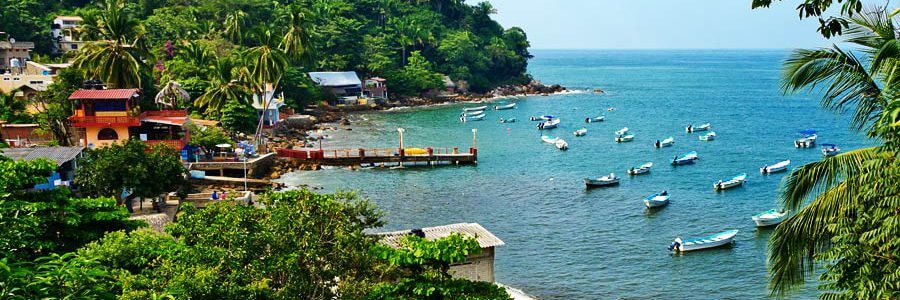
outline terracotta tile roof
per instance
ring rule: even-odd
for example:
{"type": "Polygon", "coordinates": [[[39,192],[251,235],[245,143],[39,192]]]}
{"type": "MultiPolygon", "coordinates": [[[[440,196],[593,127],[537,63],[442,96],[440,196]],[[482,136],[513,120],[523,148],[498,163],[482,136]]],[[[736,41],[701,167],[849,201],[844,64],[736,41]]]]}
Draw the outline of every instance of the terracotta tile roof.
{"type": "MultiPolygon", "coordinates": [[[[446,237],[453,233],[458,233],[470,237],[474,237],[482,248],[495,247],[505,245],[505,243],[479,224],[477,223],[459,223],[448,225],[423,228],[419,229],[424,233],[426,240],[434,240],[446,237]]],[[[413,230],[404,230],[402,231],[375,233],[384,237],[381,242],[392,247],[399,247],[403,237],[413,234],[413,230]]]]}
{"type": "Polygon", "coordinates": [[[136,94],[140,94],[140,89],[106,89],[102,90],[84,89],[77,90],[69,96],[68,100],[85,99],[128,99],[132,97],[136,94]]]}

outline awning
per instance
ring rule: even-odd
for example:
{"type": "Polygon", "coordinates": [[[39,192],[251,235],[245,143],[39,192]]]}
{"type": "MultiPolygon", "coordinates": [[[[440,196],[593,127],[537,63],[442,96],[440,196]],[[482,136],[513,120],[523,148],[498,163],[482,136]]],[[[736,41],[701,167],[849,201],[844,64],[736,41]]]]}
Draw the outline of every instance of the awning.
{"type": "Polygon", "coordinates": [[[141,122],[145,122],[162,124],[176,126],[180,126],[178,127],[184,126],[188,119],[185,117],[176,117],[154,116],[146,116],[141,118],[141,122]]]}

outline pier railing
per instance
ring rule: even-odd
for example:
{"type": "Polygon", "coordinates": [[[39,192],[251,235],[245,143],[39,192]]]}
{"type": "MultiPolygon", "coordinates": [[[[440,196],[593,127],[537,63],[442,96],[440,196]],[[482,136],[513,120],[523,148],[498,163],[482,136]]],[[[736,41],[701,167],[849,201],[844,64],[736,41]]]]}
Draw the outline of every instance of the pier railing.
{"type": "Polygon", "coordinates": [[[425,162],[434,162],[447,161],[457,163],[474,163],[477,159],[477,149],[471,148],[449,147],[427,147],[414,149],[423,149],[425,152],[407,153],[411,148],[368,148],[346,149],[316,149],[312,148],[298,149],[278,149],[277,154],[279,158],[293,159],[313,162],[327,165],[331,164],[342,165],[361,163],[400,162],[416,161],[425,162]]]}

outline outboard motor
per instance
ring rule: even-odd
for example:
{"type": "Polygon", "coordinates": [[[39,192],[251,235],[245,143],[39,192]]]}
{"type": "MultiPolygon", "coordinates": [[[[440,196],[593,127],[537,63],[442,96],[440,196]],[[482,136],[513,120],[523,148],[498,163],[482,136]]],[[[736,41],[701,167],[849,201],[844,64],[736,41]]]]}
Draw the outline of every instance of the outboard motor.
{"type": "Polygon", "coordinates": [[[681,242],[682,242],[681,238],[676,238],[668,247],[668,248],[671,252],[672,250],[681,251],[681,242]]]}
{"type": "Polygon", "coordinates": [[[679,245],[678,243],[674,242],[673,242],[667,247],[669,251],[672,251],[676,249],[679,245]]]}

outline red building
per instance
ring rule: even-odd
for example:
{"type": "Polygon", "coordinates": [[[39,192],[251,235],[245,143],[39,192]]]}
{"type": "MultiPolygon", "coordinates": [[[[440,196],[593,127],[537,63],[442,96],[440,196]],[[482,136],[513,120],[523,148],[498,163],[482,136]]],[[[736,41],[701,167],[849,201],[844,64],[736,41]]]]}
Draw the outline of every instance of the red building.
{"type": "Polygon", "coordinates": [[[79,89],[69,96],[69,100],[74,101],[75,113],[70,118],[71,126],[81,129],[77,133],[80,144],[90,147],[100,147],[134,138],[144,141],[150,144],[165,143],[180,151],[189,140],[189,135],[183,126],[188,120],[186,111],[149,111],[141,113],[138,103],[142,92],[138,89],[79,89]]]}

